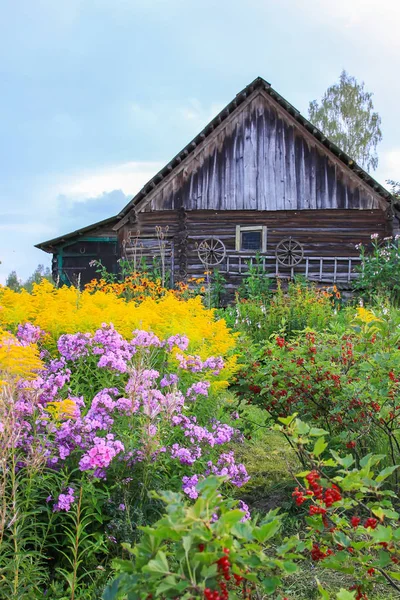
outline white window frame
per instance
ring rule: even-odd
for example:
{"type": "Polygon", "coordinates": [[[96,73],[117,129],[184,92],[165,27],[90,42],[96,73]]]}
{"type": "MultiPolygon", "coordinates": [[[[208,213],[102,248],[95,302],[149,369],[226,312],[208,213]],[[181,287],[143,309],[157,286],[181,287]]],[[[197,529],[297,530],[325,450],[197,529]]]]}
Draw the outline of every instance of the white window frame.
{"type": "Polygon", "coordinates": [[[235,247],[237,252],[248,253],[258,253],[256,252],[266,253],[267,245],[267,226],[260,225],[248,226],[236,225],[236,236],[235,247]],[[258,250],[250,250],[242,249],[242,232],[248,232],[250,231],[257,231],[262,233],[261,238],[261,248],[258,250]]]}

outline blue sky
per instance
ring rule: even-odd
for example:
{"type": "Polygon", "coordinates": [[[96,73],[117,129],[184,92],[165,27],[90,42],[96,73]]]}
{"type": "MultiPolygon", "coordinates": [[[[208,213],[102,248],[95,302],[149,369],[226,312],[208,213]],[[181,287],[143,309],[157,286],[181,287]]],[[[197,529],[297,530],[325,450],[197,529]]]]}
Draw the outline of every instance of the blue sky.
{"type": "Polygon", "coordinates": [[[381,163],[374,175],[382,184],[387,178],[400,179],[400,121],[398,115],[399,90],[400,40],[397,29],[400,18],[400,3],[396,0],[247,0],[91,0],[0,0],[2,18],[0,24],[0,262],[0,283],[12,269],[22,277],[28,276],[39,262],[49,264],[49,257],[32,245],[113,215],[239,91],[259,74],[269,81],[281,94],[306,115],[309,100],[318,99],[344,68],[360,80],[374,93],[375,108],[382,117],[383,141],[378,148],[381,163]]]}

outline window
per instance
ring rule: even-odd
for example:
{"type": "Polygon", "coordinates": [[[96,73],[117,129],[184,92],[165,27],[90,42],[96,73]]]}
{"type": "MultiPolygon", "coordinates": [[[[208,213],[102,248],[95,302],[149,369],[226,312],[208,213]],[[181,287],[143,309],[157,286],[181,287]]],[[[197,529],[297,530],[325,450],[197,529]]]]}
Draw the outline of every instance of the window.
{"type": "Polygon", "coordinates": [[[267,227],[262,225],[258,226],[244,226],[236,225],[236,251],[249,252],[266,252],[267,240],[267,227]]]}

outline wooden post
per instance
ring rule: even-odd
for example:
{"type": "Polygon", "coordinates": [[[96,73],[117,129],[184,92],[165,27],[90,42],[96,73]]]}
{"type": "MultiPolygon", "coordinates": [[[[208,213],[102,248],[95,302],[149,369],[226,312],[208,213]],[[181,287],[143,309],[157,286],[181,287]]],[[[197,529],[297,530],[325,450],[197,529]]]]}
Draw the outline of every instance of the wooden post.
{"type": "Polygon", "coordinates": [[[181,281],[185,281],[187,277],[187,246],[188,242],[187,221],[187,215],[183,207],[178,210],[178,233],[176,237],[177,243],[177,257],[179,278],[181,281]]]}

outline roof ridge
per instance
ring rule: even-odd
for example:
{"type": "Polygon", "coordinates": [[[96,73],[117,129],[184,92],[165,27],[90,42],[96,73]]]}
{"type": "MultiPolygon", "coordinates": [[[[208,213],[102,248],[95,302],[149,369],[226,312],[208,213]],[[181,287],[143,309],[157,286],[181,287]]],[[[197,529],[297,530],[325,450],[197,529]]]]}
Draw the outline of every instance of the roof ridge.
{"type": "Polygon", "coordinates": [[[236,94],[235,98],[230,102],[178,153],[159,171],[153,176],[117,215],[121,219],[140,201],[144,199],[168,175],[179,166],[181,162],[195,150],[197,146],[201,143],[233,112],[257,89],[261,89],[266,92],[319,141],[333,153],[365,183],[381,196],[390,201],[394,196],[387,190],[335,144],[327,138],[325,134],[303,116],[300,111],[291,104],[272,87],[270,83],[258,75],[252,82],[236,94]]]}

